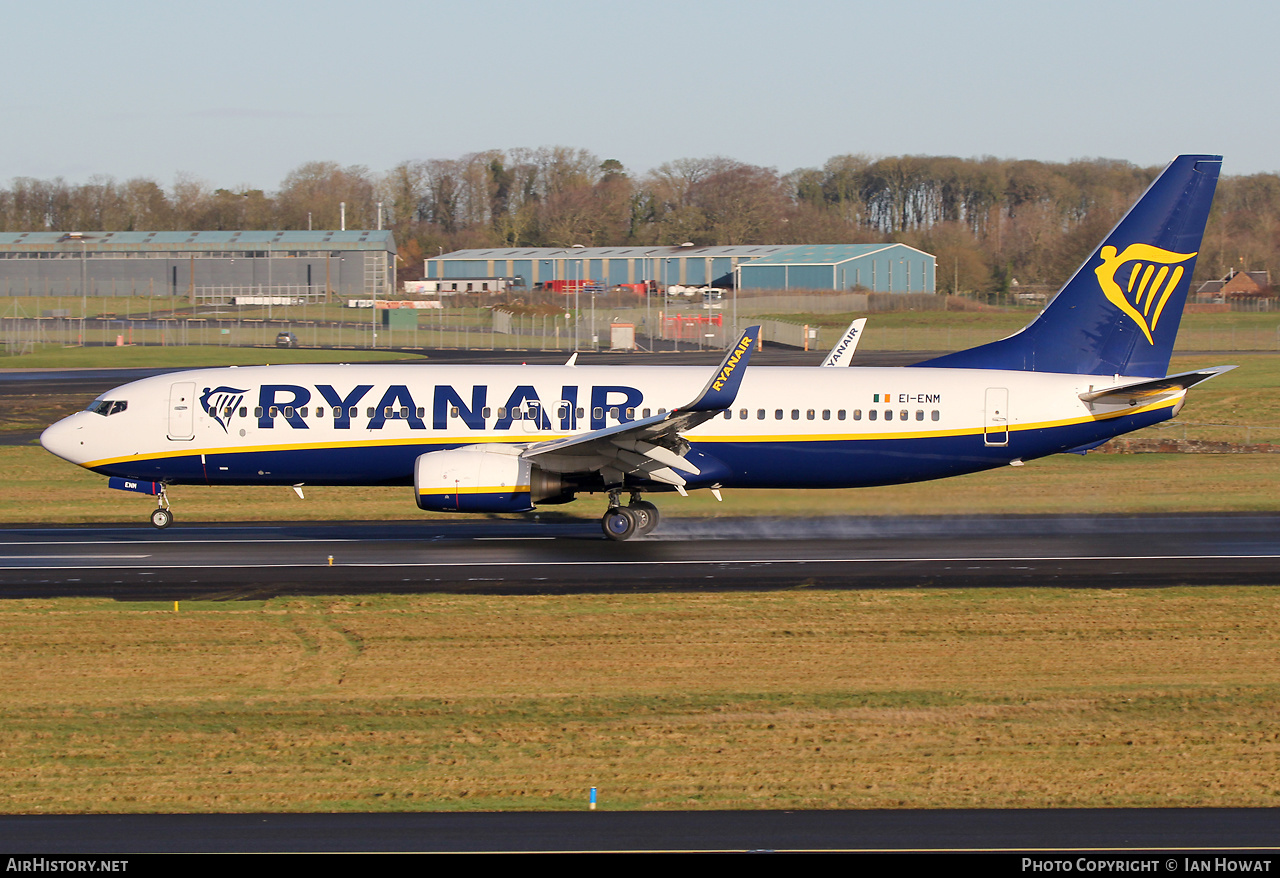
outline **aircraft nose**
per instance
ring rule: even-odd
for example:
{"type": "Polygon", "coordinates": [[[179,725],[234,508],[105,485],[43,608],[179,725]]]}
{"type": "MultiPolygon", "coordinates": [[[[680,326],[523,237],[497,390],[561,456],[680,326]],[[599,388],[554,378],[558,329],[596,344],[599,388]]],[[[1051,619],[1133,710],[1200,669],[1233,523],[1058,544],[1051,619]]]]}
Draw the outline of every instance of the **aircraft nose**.
{"type": "Polygon", "coordinates": [[[55,423],[42,432],[40,439],[41,445],[52,454],[74,463],[80,463],[84,458],[84,445],[83,422],[78,413],[55,423]]]}

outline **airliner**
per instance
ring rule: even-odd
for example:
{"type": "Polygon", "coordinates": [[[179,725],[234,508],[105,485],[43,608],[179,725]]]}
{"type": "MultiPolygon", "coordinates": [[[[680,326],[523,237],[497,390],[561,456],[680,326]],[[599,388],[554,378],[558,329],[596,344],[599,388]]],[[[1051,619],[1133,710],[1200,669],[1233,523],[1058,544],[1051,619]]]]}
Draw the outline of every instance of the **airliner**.
{"type": "Polygon", "coordinates": [[[1188,389],[1233,367],[1166,374],[1221,165],[1221,156],[1183,155],[1173,160],[1033,322],[1010,337],[903,368],[849,367],[864,323],[856,320],[821,367],[748,367],[760,340],[758,326],[745,330],[717,367],[578,365],[576,354],[564,365],[301,365],[203,369],[150,377],[113,389],[42,433],[47,451],[109,478],[109,486],[157,497],[151,523],[162,528],[174,521],[167,490],[182,485],[281,485],[297,490],[321,485],[412,486],[418,508],[470,513],[521,512],[599,492],[608,499],[601,530],[614,541],[651,533],[659,513],[645,494],[748,488],[837,488],[902,484],[998,468],[1065,452],[1083,453],[1116,436],[1170,419],[1180,412],[1188,389]]]}

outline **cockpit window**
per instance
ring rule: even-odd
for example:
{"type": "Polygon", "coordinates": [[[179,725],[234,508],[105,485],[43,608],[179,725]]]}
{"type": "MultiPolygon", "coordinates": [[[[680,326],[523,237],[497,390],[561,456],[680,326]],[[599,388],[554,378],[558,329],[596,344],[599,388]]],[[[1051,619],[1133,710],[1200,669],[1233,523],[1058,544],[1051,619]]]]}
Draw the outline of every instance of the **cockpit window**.
{"type": "Polygon", "coordinates": [[[87,411],[99,414],[103,416],[109,416],[126,410],[127,406],[127,401],[121,400],[100,400],[93,401],[87,408],[87,411]]]}

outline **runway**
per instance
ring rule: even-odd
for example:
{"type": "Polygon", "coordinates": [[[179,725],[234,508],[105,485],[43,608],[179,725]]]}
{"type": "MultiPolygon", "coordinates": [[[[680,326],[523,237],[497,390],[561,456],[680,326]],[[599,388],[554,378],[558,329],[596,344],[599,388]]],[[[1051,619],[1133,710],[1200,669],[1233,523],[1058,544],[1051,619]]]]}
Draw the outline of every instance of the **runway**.
{"type": "Polygon", "coordinates": [[[652,536],[621,544],[602,538],[597,520],[554,519],[223,525],[182,525],[160,532],[145,525],[7,529],[0,532],[0,598],[99,596],[128,600],[261,598],[285,594],[421,593],[425,592],[562,593],[817,588],[1075,587],[1094,588],[1280,584],[1280,514],[1104,516],[888,517],[666,519],[652,536]]]}
{"type": "Polygon", "coordinates": [[[1041,871],[1129,871],[1095,863],[1107,852],[1162,852],[1144,871],[1186,871],[1184,860],[1169,858],[1174,852],[1212,851],[1215,857],[1233,862],[1215,871],[1262,871],[1257,863],[1274,859],[1280,812],[1274,809],[1103,809],[615,812],[328,814],[34,815],[0,817],[0,849],[55,854],[131,855],[141,851],[166,853],[405,852],[753,852],[776,851],[983,852],[995,855],[983,863],[1026,872],[1017,855],[1034,852],[1041,871]],[[1070,858],[1052,855],[1074,851],[1070,858]]]}

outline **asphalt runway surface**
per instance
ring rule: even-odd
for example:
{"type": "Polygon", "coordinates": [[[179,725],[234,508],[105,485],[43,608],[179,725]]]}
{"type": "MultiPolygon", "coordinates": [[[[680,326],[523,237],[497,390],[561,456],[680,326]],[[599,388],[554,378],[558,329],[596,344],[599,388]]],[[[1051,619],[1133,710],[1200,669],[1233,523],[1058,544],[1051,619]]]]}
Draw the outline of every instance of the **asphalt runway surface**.
{"type": "MultiPolygon", "coordinates": [[[[141,852],[383,852],[886,851],[909,852],[940,851],[1035,852],[1036,861],[1059,861],[1043,871],[1089,871],[1074,854],[1065,864],[1051,852],[1160,851],[1145,871],[1174,873],[1188,870],[1184,860],[1170,856],[1174,852],[1212,851],[1218,858],[1228,851],[1251,864],[1270,862],[1280,845],[1280,811],[1273,809],[978,809],[972,810],[762,811],[347,814],[40,815],[0,817],[0,851],[43,855],[77,853],[120,855],[141,852]]],[[[1028,872],[1015,855],[997,862],[1009,871],[1028,872]]],[[[129,863],[130,874],[147,864],[129,863]]]]}
{"type": "Polygon", "coordinates": [[[1060,587],[1089,588],[1280,584],[1280,514],[1131,516],[875,517],[665,519],[653,535],[618,544],[603,537],[597,519],[455,520],[182,526],[179,508],[178,523],[163,532],[146,525],[0,529],[0,597],[102,596],[125,600],[256,599],[285,594],[449,593],[544,594],[799,588],[1060,587]]]}

